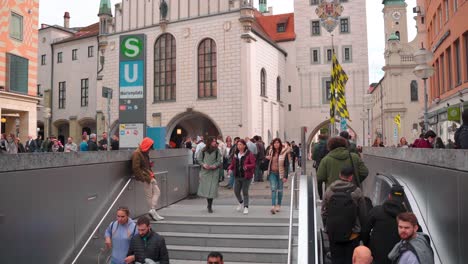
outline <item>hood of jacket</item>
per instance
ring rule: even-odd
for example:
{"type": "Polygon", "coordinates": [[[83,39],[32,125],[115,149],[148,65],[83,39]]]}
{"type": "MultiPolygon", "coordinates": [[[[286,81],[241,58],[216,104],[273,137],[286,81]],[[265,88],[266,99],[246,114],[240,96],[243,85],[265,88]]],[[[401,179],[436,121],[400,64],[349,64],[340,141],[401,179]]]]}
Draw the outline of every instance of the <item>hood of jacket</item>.
{"type": "Polygon", "coordinates": [[[151,138],[147,137],[146,137],[141,141],[140,146],[141,151],[146,152],[148,152],[152,146],[153,146],[154,142],[151,138]]]}
{"type": "Polygon", "coordinates": [[[394,200],[388,200],[383,203],[382,207],[384,211],[385,212],[391,216],[395,218],[399,214],[406,211],[406,210],[402,203],[398,201],[394,200]]]}
{"type": "Polygon", "coordinates": [[[352,182],[345,181],[340,179],[334,182],[330,185],[330,189],[334,192],[336,192],[345,191],[356,187],[355,186],[352,182]]]}
{"type": "Polygon", "coordinates": [[[349,159],[349,152],[347,148],[343,147],[339,147],[329,152],[328,155],[329,156],[335,159],[340,160],[345,160],[349,159]]]}
{"type": "Polygon", "coordinates": [[[397,261],[403,252],[400,252],[400,249],[403,245],[403,243],[408,243],[411,245],[415,252],[414,252],[417,256],[419,260],[419,263],[430,264],[434,264],[434,254],[432,249],[430,245],[429,239],[427,235],[423,233],[417,233],[416,237],[408,241],[402,241],[398,242],[388,255],[388,258],[393,261],[397,261]]]}

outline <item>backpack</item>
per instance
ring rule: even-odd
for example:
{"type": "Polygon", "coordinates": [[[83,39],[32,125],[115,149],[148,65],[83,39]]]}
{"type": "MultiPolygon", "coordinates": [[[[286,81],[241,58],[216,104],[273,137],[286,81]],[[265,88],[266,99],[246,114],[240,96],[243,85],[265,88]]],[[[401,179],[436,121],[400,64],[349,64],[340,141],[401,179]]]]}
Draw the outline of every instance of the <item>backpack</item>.
{"type": "Polygon", "coordinates": [[[347,242],[351,236],[352,230],[356,223],[356,219],[358,215],[358,207],[352,198],[351,193],[356,189],[355,185],[354,187],[349,189],[345,191],[335,192],[331,197],[328,203],[327,212],[328,210],[328,216],[326,219],[326,227],[328,234],[330,240],[336,242],[347,242]]]}
{"type": "Polygon", "coordinates": [[[319,143],[318,148],[318,157],[314,157],[315,163],[313,165],[314,168],[318,168],[321,161],[328,153],[327,147],[325,143],[319,143]]]}

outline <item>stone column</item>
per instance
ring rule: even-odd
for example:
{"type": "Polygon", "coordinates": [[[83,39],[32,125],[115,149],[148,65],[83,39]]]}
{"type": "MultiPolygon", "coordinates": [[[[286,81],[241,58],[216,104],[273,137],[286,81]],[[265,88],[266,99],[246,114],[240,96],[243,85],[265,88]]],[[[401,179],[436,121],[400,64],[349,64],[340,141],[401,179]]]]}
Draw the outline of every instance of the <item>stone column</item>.
{"type": "Polygon", "coordinates": [[[77,144],[81,142],[81,127],[78,122],[77,120],[77,116],[70,116],[69,119],[69,136],[73,138],[73,142],[77,143],[77,144]]]}
{"type": "Polygon", "coordinates": [[[98,135],[102,135],[102,133],[106,131],[105,118],[104,113],[101,111],[97,111],[96,114],[96,132],[94,132],[98,135]]]}

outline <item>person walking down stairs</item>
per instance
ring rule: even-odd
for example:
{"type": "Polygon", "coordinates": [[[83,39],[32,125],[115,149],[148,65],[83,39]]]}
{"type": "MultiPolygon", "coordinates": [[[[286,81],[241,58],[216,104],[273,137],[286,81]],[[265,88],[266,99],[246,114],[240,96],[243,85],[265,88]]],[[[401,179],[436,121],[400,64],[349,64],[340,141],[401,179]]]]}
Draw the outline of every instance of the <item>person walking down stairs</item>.
{"type": "Polygon", "coordinates": [[[198,152],[197,156],[197,160],[201,168],[200,175],[200,181],[198,191],[198,196],[207,198],[207,205],[208,213],[213,213],[212,205],[213,203],[213,199],[218,196],[219,176],[219,171],[222,166],[222,156],[217,146],[217,142],[215,137],[209,137],[204,148],[198,152]]]}

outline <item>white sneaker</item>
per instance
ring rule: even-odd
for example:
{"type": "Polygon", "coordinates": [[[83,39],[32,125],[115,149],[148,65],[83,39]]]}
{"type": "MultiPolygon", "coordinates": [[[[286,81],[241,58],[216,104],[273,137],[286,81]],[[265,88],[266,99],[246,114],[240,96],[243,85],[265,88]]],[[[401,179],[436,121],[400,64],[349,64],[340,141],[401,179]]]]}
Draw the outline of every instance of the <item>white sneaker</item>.
{"type": "Polygon", "coordinates": [[[245,207],[243,211],[243,214],[246,215],[247,215],[249,211],[248,212],[248,207],[245,207]]]}
{"type": "Polygon", "coordinates": [[[153,220],[157,221],[160,220],[164,220],[164,217],[160,216],[155,209],[151,209],[149,212],[150,216],[154,219],[153,220]]]}
{"type": "Polygon", "coordinates": [[[241,203],[237,206],[236,211],[240,212],[243,208],[243,204],[241,203]]]}

